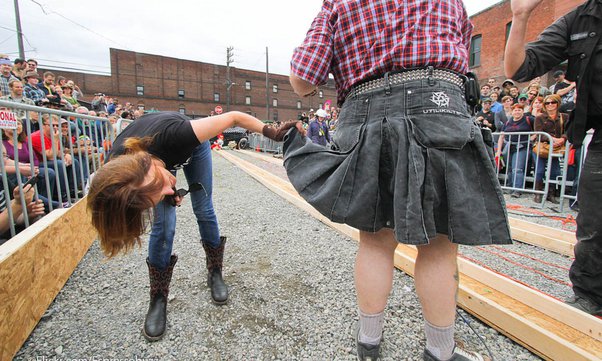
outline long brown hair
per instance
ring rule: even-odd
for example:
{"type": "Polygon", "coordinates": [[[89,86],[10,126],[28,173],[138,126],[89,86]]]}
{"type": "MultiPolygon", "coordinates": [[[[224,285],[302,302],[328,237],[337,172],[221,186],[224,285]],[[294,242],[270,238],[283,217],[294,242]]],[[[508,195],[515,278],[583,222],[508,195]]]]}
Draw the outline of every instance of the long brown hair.
{"type": "Polygon", "coordinates": [[[153,177],[149,183],[144,184],[148,173],[156,159],[150,154],[146,150],[153,138],[148,137],[144,138],[129,138],[124,142],[125,154],[112,159],[97,171],[91,181],[87,199],[87,207],[91,214],[92,223],[98,232],[102,250],[108,258],[112,257],[122,252],[126,253],[136,245],[141,245],[141,236],[151,222],[151,215],[150,210],[153,206],[153,196],[160,192],[163,185],[160,177],[153,177]]]}

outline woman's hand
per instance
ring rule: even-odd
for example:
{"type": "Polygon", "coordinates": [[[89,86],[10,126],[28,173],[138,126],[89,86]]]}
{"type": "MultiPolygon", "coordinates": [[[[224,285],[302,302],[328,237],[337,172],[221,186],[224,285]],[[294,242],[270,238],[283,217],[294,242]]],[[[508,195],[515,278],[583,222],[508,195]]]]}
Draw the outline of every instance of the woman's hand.
{"type": "Polygon", "coordinates": [[[72,165],[73,161],[71,155],[69,153],[65,153],[63,157],[63,159],[65,166],[69,166],[72,165]]]}
{"type": "Polygon", "coordinates": [[[42,201],[38,199],[27,204],[27,213],[30,220],[30,221],[35,218],[45,215],[44,205],[42,201]]]}
{"type": "Polygon", "coordinates": [[[554,138],[553,136],[553,147],[555,148],[560,147],[564,145],[566,140],[563,138],[554,138]]]}
{"type": "MultiPolygon", "coordinates": [[[[25,197],[25,204],[27,204],[31,203],[35,192],[33,186],[29,184],[24,187],[23,188],[23,193],[25,197]]],[[[18,185],[13,191],[13,194],[15,202],[20,206],[21,204],[21,199],[18,185]]]]}

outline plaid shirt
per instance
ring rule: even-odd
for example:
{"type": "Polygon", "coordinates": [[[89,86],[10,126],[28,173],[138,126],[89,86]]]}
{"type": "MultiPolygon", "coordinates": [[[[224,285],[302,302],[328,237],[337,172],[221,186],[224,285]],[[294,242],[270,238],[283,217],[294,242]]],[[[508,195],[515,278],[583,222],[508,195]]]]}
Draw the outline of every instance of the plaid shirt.
{"type": "Polygon", "coordinates": [[[27,98],[31,99],[34,103],[38,101],[46,98],[46,96],[44,92],[36,86],[33,86],[29,84],[24,85],[24,90],[23,95],[27,98]]]}
{"type": "Polygon", "coordinates": [[[381,75],[389,71],[430,66],[452,70],[462,73],[468,72],[468,58],[472,28],[462,1],[458,0],[441,1],[431,0],[391,0],[371,1],[349,0],[324,0],[322,9],[314,20],[302,45],[295,49],[291,63],[291,70],[293,74],[313,84],[320,85],[327,82],[329,72],[334,75],[340,106],[353,85],[369,78],[381,75]]]}
{"type": "Polygon", "coordinates": [[[0,95],[3,96],[10,95],[10,91],[9,82],[12,80],[19,80],[11,74],[10,73],[8,77],[6,77],[2,74],[0,74],[0,95]]]}

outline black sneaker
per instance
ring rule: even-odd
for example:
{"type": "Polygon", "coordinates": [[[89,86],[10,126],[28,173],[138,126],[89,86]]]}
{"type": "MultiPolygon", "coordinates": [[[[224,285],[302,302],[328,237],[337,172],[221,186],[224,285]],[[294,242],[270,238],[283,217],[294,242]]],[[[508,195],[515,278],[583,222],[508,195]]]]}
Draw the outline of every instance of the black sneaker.
{"type": "Polygon", "coordinates": [[[579,296],[573,296],[565,301],[565,303],[573,307],[591,315],[598,316],[602,316],[602,305],[597,305],[591,301],[587,299],[583,298],[579,296]]]}
{"type": "MultiPolygon", "coordinates": [[[[478,353],[474,352],[466,351],[461,343],[457,342],[454,348],[453,356],[447,361],[483,361],[490,360],[489,358],[485,358],[478,353]]],[[[442,361],[437,358],[429,351],[425,348],[423,355],[423,359],[426,361],[442,361]]]]}
{"type": "Polygon", "coordinates": [[[380,343],[377,345],[372,345],[366,344],[359,342],[359,323],[355,327],[354,337],[356,342],[357,348],[357,357],[359,361],[376,361],[380,359],[379,353],[380,351],[380,343]]]}
{"type": "Polygon", "coordinates": [[[521,192],[516,191],[512,193],[511,196],[511,197],[516,198],[520,198],[522,194],[521,192]]]}

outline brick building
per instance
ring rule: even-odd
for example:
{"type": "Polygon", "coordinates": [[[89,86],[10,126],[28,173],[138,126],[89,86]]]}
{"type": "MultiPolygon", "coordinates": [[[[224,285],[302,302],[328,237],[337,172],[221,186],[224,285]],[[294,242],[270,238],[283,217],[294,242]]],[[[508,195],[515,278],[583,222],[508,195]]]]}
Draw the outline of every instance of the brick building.
{"type": "MultiPolygon", "coordinates": [[[[470,17],[474,27],[471,48],[471,70],[477,74],[482,84],[489,78],[495,78],[500,85],[505,78],[503,67],[505,45],[509,32],[512,19],[512,14],[509,0],[504,0],[470,17]]],[[[544,0],[531,15],[526,36],[528,42],[535,40],[542,31],[556,20],[584,2],[584,0],[544,0]]],[[[542,77],[542,84],[549,85],[553,83],[552,76],[548,73],[542,77]]]]}
{"type": "Polygon", "coordinates": [[[111,48],[110,52],[111,76],[93,74],[53,71],[57,75],[62,75],[75,81],[90,100],[92,94],[101,92],[118,99],[121,103],[130,102],[139,108],[178,111],[194,116],[207,116],[218,104],[227,111],[229,95],[230,101],[229,109],[246,112],[261,119],[280,120],[296,119],[301,112],[319,108],[328,100],[336,104],[336,92],[333,81],[322,87],[317,95],[307,98],[301,98],[294,93],[290,85],[288,76],[273,74],[269,74],[268,88],[266,97],[266,73],[230,67],[230,79],[231,85],[228,94],[226,66],[122,50],[111,48]],[[265,102],[269,102],[269,116],[267,115],[268,109],[265,102]]]}

